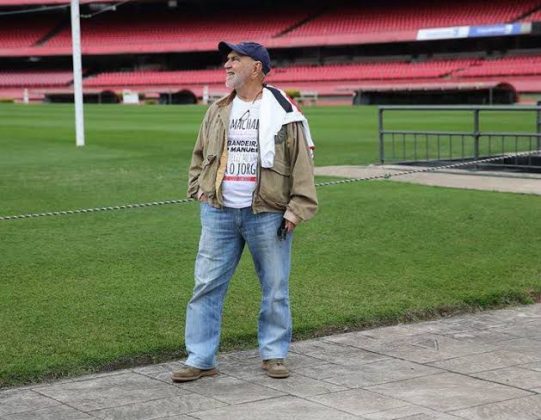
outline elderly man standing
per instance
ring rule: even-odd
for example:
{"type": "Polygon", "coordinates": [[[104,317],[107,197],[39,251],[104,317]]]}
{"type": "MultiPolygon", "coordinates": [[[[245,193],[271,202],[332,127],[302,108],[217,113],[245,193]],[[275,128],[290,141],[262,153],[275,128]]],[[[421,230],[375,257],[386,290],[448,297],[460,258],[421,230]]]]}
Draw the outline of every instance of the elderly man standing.
{"type": "Polygon", "coordinates": [[[292,332],[289,291],[292,233],[298,224],[311,218],[316,213],[317,203],[313,174],[312,150],[313,146],[307,122],[291,100],[280,90],[265,84],[264,80],[271,68],[269,54],[262,45],[252,42],[231,43],[221,42],[217,48],[225,57],[226,86],[233,90],[230,94],[211,105],[205,115],[193,153],[190,167],[188,196],[199,199],[202,229],[195,267],[195,287],[187,309],[185,339],[188,357],[183,368],[172,373],[172,381],[183,382],[216,375],[216,355],[219,345],[222,309],[229,282],[239,262],[245,243],[250,250],[261,286],[262,296],[258,326],[258,344],[263,368],[270,377],[284,378],[290,375],[284,361],[287,356],[292,332]]]}

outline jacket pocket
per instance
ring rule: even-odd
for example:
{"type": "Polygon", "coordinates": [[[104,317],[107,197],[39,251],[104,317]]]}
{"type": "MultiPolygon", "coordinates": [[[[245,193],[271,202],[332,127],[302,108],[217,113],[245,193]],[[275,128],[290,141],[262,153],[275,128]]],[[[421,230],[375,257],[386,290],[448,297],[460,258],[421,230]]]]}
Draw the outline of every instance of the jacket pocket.
{"type": "Polygon", "coordinates": [[[270,206],[282,210],[286,208],[290,198],[290,180],[291,170],[289,165],[282,161],[275,159],[274,164],[272,168],[261,168],[261,178],[259,194],[261,199],[270,206]]]}
{"type": "Polygon", "coordinates": [[[201,173],[199,179],[199,186],[203,192],[207,194],[207,195],[215,193],[215,182],[217,170],[218,160],[216,159],[216,155],[207,155],[202,163],[202,168],[201,173]]]}
{"type": "Polygon", "coordinates": [[[283,176],[285,176],[289,177],[291,173],[291,170],[289,165],[283,161],[276,159],[275,158],[273,168],[267,168],[283,176]]]}

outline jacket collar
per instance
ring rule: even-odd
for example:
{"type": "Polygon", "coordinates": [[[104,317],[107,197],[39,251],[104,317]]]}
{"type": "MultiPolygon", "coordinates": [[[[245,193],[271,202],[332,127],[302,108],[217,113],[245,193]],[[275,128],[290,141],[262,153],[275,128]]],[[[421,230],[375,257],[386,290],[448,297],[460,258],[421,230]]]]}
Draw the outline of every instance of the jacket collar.
{"type": "Polygon", "coordinates": [[[231,103],[236,96],[236,92],[234,89],[230,94],[225,96],[216,101],[217,106],[221,107],[225,107],[231,104],[231,103]]]}
{"type": "Polygon", "coordinates": [[[232,91],[230,94],[220,99],[216,103],[218,109],[218,113],[223,124],[226,128],[226,132],[229,125],[230,114],[232,106],[232,101],[236,95],[236,91],[232,91]]]}

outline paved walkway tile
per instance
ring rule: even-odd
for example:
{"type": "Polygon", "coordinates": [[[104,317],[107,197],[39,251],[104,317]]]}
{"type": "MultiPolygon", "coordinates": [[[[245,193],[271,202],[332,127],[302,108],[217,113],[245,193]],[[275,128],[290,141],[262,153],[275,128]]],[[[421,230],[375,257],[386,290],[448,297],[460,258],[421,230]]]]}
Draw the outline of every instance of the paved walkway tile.
{"type": "Polygon", "coordinates": [[[53,399],[44,396],[30,389],[24,389],[20,390],[14,389],[1,392],[0,395],[0,416],[32,410],[34,410],[59,405],[60,403],[53,399]]]}
{"type": "MultiPolygon", "coordinates": [[[[529,338],[518,338],[506,341],[502,341],[498,346],[498,349],[512,351],[525,354],[530,355],[534,357],[538,357],[540,352],[541,345],[541,341],[537,340],[533,340],[529,338]]],[[[541,328],[541,325],[538,327],[541,328]]]]}
{"type": "Polygon", "coordinates": [[[361,389],[354,389],[345,391],[329,393],[324,395],[315,396],[308,398],[326,406],[342,410],[352,414],[363,416],[366,414],[388,410],[401,407],[409,406],[409,403],[361,389]]]}
{"type": "Polygon", "coordinates": [[[432,363],[429,364],[432,366],[442,368],[451,371],[468,374],[523,364],[530,362],[541,360],[541,350],[538,357],[531,355],[503,350],[496,351],[459,357],[432,363]]]}
{"type": "Polygon", "coordinates": [[[136,420],[151,419],[155,419],[192,412],[217,408],[227,405],[214,399],[195,394],[191,394],[165,399],[161,399],[138,403],[125,405],[117,407],[99,410],[90,412],[90,414],[98,418],[112,420],[131,419],[136,420]]]}
{"type": "Polygon", "coordinates": [[[456,411],[451,413],[464,418],[474,420],[538,420],[541,416],[541,394],[531,396],[485,405],[478,406],[468,409],[456,411]]]}
{"type": "Polygon", "coordinates": [[[541,362],[533,362],[535,363],[531,363],[527,364],[521,366],[524,368],[528,368],[526,369],[534,370],[540,372],[541,372],[541,362]]]}
{"type": "Polygon", "coordinates": [[[368,363],[385,358],[381,354],[377,354],[373,352],[365,351],[353,346],[344,346],[343,343],[335,343],[330,340],[323,338],[316,340],[309,340],[292,344],[291,349],[292,353],[302,353],[319,360],[332,363],[341,364],[352,362],[351,358],[355,358],[354,363],[355,365],[368,363]]]}
{"type": "Polygon", "coordinates": [[[127,372],[121,375],[103,376],[99,378],[56,385],[38,389],[40,393],[82,411],[90,411],[138,402],[142,402],[160,398],[173,397],[189,393],[189,392],[135,373],[127,372]]]}
{"type": "Polygon", "coordinates": [[[458,420],[459,417],[449,414],[447,414],[412,404],[403,407],[382,411],[365,414],[362,417],[368,420],[393,420],[397,419],[410,420],[458,420]]]}
{"type": "MultiPolygon", "coordinates": [[[[528,390],[536,391],[537,390],[541,391],[541,372],[524,368],[520,366],[515,366],[511,367],[492,370],[490,371],[477,373],[472,375],[472,376],[483,379],[528,390]]],[[[541,344],[538,348],[541,354],[541,344]]]]}
{"type": "Polygon", "coordinates": [[[527,325],[522,327],[512,327],[500,330],[501,332],[506,334],[513,335],[517,337],[528,337],[529,339],[541,341],[541,329],[540,327],[541,321],[534,321],[536,322],[531,322],[527,325]]]}
{"type": "Polygon", "coordinates": [[[302,367],[292,370],[293,374],[297,374],[301,375],[318,380],[326,381],[334,376],[338,376],[350,374],[356,370],[350,366],[345,366],[329,363],[322,362],[322,363],[315,365],[306,367],[302,367]]]}
{"type": "MultiPolygon", "coordinates": [[[[344,344],[354,345],[362,349],[392,357],[396,357],[419,363],[426,363],[474,353],[482,353],[495,349],[495,344],[487,344],[474,339],[468,340],[461,340],[442,335],[426,333],[412,335],[402,336],[395,338],[391,337],[385,338],[374,338],[358,336],[351,336],[341,342],[344,344]]],[[[336,340],[340,340],[339,336],[336,340]]]]}
{"type": "Polygon", "coordinates": [[[207,420],[269,420],[284,419],[307,420],[351,420],[360,418],[339,410],[323,406],[323,405],[292,396],[285,396],[280,398],[266,400],[230,407],[192,414],[196,419],[207,420]]]}
{"type": "Polygon", "coordinates": [[[494,344],[499,343],[517,338],[517,337],[502,331],[497,328],[489,328],[485,329],[480,329],[482,330],[474,329],[466,330],[458,332],[446,333],[441,333],[456,340],[468,341],[475,341],[479,343],[488,344],[494,344]]]}
{"type": "Polygon", "coordinates": [[[354,368],[350,367],[349,373],[340,373],[327,379],[327,381],[333,383],[350,387],[363,387],[390,382],[397,381],[423,376],[431,375],[435,373],[441,372],[441,370],[407,361],[395,359],[390,359],[359,366],[354,368]]]}
{"type": "Polygon", "coordinates": [[[170,379],[172,371],[176,370],[183,366],[182,362],[178,361],[179,362],[173,362],[156,365],[151,365],[133,369],[133,372],[150,377],[151,378],[159,380],[169,384],[171,383],[171,379],[170,379]]]}
{"type": "Polygon", "coordinates": [[[531,395],[532,393],[515,388],[476,379],[463,375],[451,373],[442,373],[434,375],[394,382],[367,388],[371,391],[390,396],[439,411],[455,410],[481,404],[496,402],[531,395]]]}
{"type": "Polygon", "coordinates": [[[204,395],[229,404],[238,404],[285,395],[286,394],[267,387],[258,385],[252,382],[248,382],[224,375],[220,375],[216,377],[206,377],[194,382],[182,384],[184,389],[204,395]]]}
{"type": "Polygon", "coordinates": [[[183,365],[181,361],[121,370],[0,391],[0,420],[76,420],[83,419],[138,420],[251,419],[262,420],[319,419],[422,420],[491,419],[522,420],[541,420],[541,304],[463,315],[433,321],[392,326],[296,342],[292,344],[288,365],[292,373],[289,378],[278,380],[267,377],[262,369],[257,349],[218,355],[220,375],[187,383],[173,384],[170,379],[171,372],[183,365]]]}
{"type": "Polygon", "coordinates": [[[253,382],[294,396],[305,397],[329,393],[347,389],[348,388],[323,381],[314,379],[297,374],[294,374],[288,378],[281,380],[276,380],[265,375],[260,378],[253,380],[253,382]]]}
{"type": "Polygon", "coordinates": [[[9,420],[82,420],[93,419],[93,417],[85,413],[65,405],[59,405],[53,407],[45,408],[7,415],[2,419],[9,420]]]}
{"type": "Polygon", "coordinates": [[[163,417],[161,418],[155,420],[193,420],[194,418],[194,417],[187,415],[176,415],[174,416],[163,417]]]}

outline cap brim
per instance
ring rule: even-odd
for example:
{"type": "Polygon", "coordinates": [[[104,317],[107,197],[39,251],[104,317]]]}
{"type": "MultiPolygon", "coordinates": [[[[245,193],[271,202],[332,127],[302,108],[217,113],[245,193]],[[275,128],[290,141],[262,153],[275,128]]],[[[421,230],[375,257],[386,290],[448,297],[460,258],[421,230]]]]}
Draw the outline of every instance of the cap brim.
{"type": "Polygon", "coordinates": [[[243,55],[247,55],[245,51],[244,51],[236,45],[232,43],[221,41],[218,45],[218,49],[221,54],[226,55],[233,51],[243,55]]]}
{"type": "Polygon", "coordinates": [[[231,50],[232,52],[232,48],[230,43],[224,41],[220,41],[222,42],[219,42],[218,47],[219,52],[225,55],[226,54],[228,54],[231,50]]]}

